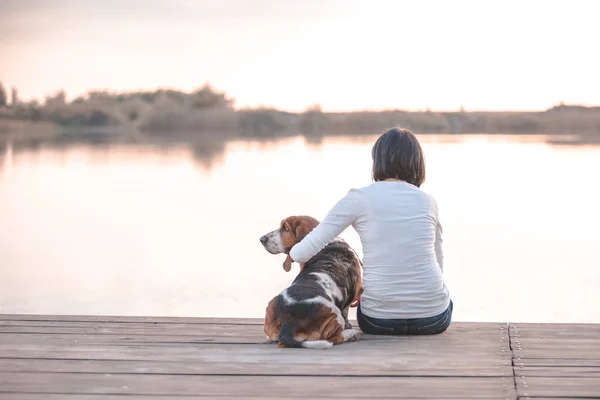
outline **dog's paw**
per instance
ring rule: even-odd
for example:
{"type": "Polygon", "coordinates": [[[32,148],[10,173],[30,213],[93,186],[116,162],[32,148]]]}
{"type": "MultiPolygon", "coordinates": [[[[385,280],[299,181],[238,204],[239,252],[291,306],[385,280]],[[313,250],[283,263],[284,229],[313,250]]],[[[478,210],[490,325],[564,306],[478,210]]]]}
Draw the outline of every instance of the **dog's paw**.
{"type": "Polygon", "coordinates": [[[277,342],[278,340],[278,338],[272,338],[267,335],[266,334],[266,339],[271,342],[277,342]]]}
{"type": "Polygon", "coordinates": [[[362,332],[360,330],[356,329],[346,329],[342,331],[342,335],[344,339],[345,343],[346,342],[356,341],[359,340],[362,332]]]}

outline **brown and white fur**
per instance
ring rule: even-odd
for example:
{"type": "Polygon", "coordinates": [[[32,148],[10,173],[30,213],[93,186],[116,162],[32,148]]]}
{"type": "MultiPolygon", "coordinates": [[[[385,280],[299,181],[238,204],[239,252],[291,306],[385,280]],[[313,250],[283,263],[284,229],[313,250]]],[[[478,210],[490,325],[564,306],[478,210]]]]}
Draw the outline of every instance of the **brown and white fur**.
{"type": "MultiPolygon", "coordinates": [[[[267,304],[264,329],[268,339],[279,343],[279,347],[287,347],[325,349],[344,342],[359,340],[360,331],[352,328],[348,320],[348,312],[350,307],[362,294],[361,261],[351,247],[342,238],[335,238],[317,254],[305,263],[300,265],[300,271],[290,286],[285,289],[267,304]]],[[[320,223],[316,219],[306,216],[292,216],[282,220],[279,228],[264,235],[259,240],[269,253],[274,254],[289,253],[292,246],[299,242],[320,223]]],[[[285,271],[290,272],[292,261],[288,254],[283,265],[285,271]]]]}

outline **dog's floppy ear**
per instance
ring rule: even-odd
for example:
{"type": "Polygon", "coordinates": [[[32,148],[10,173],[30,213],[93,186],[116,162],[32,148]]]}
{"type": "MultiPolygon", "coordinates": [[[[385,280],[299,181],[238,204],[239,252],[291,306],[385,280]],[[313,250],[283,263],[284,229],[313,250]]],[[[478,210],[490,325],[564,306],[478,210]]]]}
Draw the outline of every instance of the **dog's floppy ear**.
{"type": "MultiPolygon", "coordinates": [[[[282,237],[286,252],[289,252],[293,246],[301,241],[311,231],[320,223],[314,218],[306,216],[291,216],[282,221],[281,226],[282,237]]],[[[283,268],[288,273],[291,269],[292,260],[288,254],[283,264],[283,268]]]]}
{"type": "Polygon", "coordinates": [[[295,239],[295,243],[299,242],[318,225],[318,221],[312,218],[306,217],[301,217],[297,218],[294,218],[291,223],[292,227],[292,233],[295,239]]]}
{"type": "Polygon", "coordinates": [[[294,218],[291,223],[291,230],[294,237],[296,243],[297,243],[302,240],[302,238],[308,233],[304,233],[302,227],[302,223],[301,219],[297,218],[294,218]]]}
{"type": "Polygon", "coordinates": [[[283,269],[287,272],[289,272],[291,269],[292,260],[288,253],[283,264],[283,269]]]}

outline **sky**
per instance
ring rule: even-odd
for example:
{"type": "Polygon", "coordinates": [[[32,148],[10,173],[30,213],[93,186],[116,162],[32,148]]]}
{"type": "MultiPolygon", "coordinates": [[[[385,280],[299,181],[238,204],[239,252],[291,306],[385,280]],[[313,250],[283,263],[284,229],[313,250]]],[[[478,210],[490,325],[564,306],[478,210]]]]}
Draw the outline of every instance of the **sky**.
{"type": "Polygon", "coordinates": [[[235,98],[236,107],[270,106],[299,112],[316,103],[326,111],[374,110],[382,109],[439,110],[542,110],[560,103],[600,106],[599,1],[526,1],[276,0],[0,0],[0,80],[7,87],[16,86],[22,99],[41,99],[63,88],[71,99],[95,88],[122,91],[168,88],[191,91],[207,83],[235,98]]]}

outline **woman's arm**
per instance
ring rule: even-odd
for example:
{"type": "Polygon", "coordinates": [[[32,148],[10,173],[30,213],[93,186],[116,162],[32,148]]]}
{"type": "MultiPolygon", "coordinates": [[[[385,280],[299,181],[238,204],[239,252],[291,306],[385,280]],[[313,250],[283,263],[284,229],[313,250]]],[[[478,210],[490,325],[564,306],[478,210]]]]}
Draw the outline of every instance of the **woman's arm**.
{"type": "Polygon", "coordinates": [[[442,236],[442,227],[438,219],[436,229],[435,250],[437,261],[442,272],[443,272],[443,260],[444,258],[442,244],[443,243],[442,236]]]}
{"type": "Polygon", "coordinates": [[[442,272],[443,272],[443,263],[444,259],[443,248],[443,242],[442,235],[443,231],[442,226],[440,222],[437,202],[432,196],[432,202],[435,221],[436,226],[435,239],[435,243],[434,248],[437,261],[442,272]]]}
{"type": "Polygon", "coordinates": [[[353,223],[356,218],[364,209],[363,204],[362,193],[357,189],[351,189],[342,199],[338,201],[323,220],[303,239],[291,248],[289,255],[294,262],[304,263],[314,256],[332,240],[340,234],[349,226],[353,223]]]}

